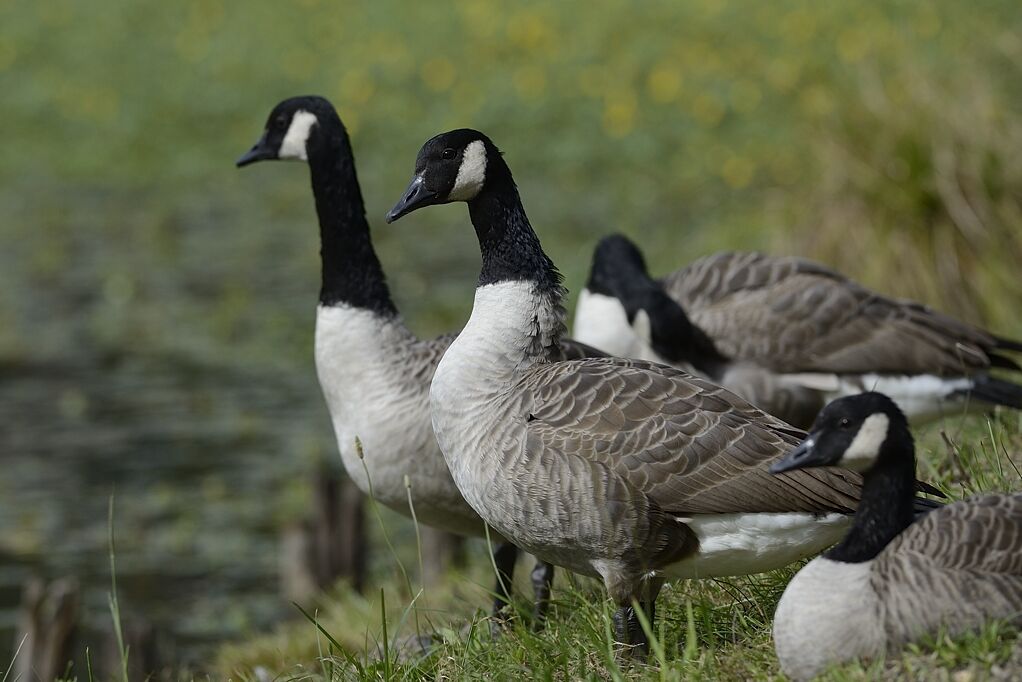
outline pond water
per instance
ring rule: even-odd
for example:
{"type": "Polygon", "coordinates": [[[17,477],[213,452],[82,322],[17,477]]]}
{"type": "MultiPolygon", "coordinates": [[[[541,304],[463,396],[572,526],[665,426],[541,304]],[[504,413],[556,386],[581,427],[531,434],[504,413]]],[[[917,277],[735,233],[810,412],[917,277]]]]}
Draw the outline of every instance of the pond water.
{"type": "Polygon", "coordinates": [[[31,573],[51,578],[74,576],[82,583],[87,640],[98,651],[97,637],[109,631],[108,500],[115,499],[116,558],[120,598],[127,621],[142,613],[176,662],[196,664],[216,640],[261,630],[287,614],[287,604],[280,595],[278,576],[279,527],[288,515],[288,480],[303,481],[308,474],[291,446],[302,432],[315,432],[319,415],[315,384],[285,376],[244,376],[170,359],[125,358],[70,365],[5,367],[0,375],[0,458],[4,472],[0,484],[0,641],[13,642],[14,612],[22,585],[31,573]]]}
{"type": "Polygon", "coordinates": [[[22,587],[29,576],[75,577],[82,586],[84,636],[76,649],[101,650],[111,631],[109,606],[108,505],[113,495],[119,598],[126,622],[142,618],[156,630],[161,661],[198,669],[218,642],[268,630],[274,623],[297,614],[280,592],[278,560],[282,529],[310,514],[310,478],[320,464],[340,465],[312,365],[311,348],[317,274],[315,225],[304,186],[295,183],[285,204],[309,228],[286,233],[241,194],[233,205],[184,193],[93,190],[27,181],[0,190],[0,213],[6,248],[0,250],[0,662],[9,660],[22,587]]]}

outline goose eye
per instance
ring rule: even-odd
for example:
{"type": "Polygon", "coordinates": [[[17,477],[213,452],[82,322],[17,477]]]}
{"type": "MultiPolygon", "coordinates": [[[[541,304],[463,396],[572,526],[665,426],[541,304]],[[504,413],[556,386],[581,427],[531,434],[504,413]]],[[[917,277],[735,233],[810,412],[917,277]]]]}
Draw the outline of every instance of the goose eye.
{"type": "Polygon", "coordinates": [[[842,418],[839,422],[839,428],[848,428],[850,424],[850,420],[847,418],[842,418]]]}
{"type": "Polygon", "coordinates": [[[449,160],[454,159],[456,155],[456,151],[451,148],[447,148],[442,151],[441,155],[442,159],[449,160]]]}
{"type": "Polygon", "coordinates": [[[282,114],[278,116],[275,120],[275,125],[279,127],[284,127],[287,123],[287,116],[282,114]]]}

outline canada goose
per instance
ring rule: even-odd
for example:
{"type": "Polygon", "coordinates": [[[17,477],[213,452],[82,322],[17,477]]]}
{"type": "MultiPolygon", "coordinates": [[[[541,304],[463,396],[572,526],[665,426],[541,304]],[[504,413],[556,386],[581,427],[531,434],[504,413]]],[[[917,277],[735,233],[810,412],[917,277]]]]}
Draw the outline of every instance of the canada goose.
{"type": "MultiPolygon", "coordinates": [[[[418,521],[454,533],[483,536],[484,523],[462,497],[440,452],[430,424],[428,390],[436,365],[455,335],[421,341],[405,326],[390,296],[381,265],[373,248],[348,135],[332,104],[322,97],[306,96],[283,100],[271,112],[260,140],[236,162],[239,167],[263,160],[302,160],[309,165],[320,229],[322,280],[316,317],[315,360],[319,382],[329,409],[344,466],[358,488],[390,508],[410,516],[406,476],[418,521]],[[364,463],[356,447],[356,437],[363,445],[364,463]]],[[[494,562],[498,573],[494,614],[506,606],[517,549],[496,535],[494,562]]],[[[536,595],[537,623],[542,623],[554,567],[540,562],[531,575],[536,595]]],[[[577,343],[564,346],[569,358],[600,353],[577,343]]]]}
{"type": "Polygon", "coordinates": [[[849,472],[813,471],[785,478],[770,477],[766,465],[782,457],[803,434],[720,387],[676,369],[640,361],[612,358],[552,363],[565,330],[561,278],[529,223],[509,168],[495,145],[484,134],[463,128],[427,140],[417,156],[414,176],[403,197],[387,215],[388,223],[426,205],[466,201],[481,250],[482,264],[471,319],[439,363],[429,394],[434,431],[459,489],[478,514],[507,538],[545,560],[601,579],[619,607],[615,619],[617,640],[645,648],[647,643],[631,605],[634,598],[650,613],[664,579],[744,574],[777,568],[826,548],[843,533],[860,494],[860,476],[849,472]]]}
{"type": "Polygon", "coordinates": [[[914,445],[904,414],[890,398],[879,393],[867,393],[838,399],[827,405],[815,421],[807,439],[770,470],[776,473],[835,466],[863,472],[862,498],[851,528],[842,542],[805,566],[788,585],[776,609],[774,628],[776,650],[784,673],[796,679],[808,679],[832,664],[863,657],[875,657],[942,628],[954,634],[976,627],[985,619],[1011,619],[1022,623],[1022,494],[987,494],[942,507],[913,524],[914,445]]]}
{"type": "Polygon", "coordinates": [[[1022,409],[1022,386],[988,376],[992,367],[1020,369],[1003,351],[1022,351],[1021,343],[1002,339],[916,303],[883,297],[818,264],[794,257],[773,257],[758,253],[727,252],[705,257],[658,280],[651,278],[639,248],[621,234],[602,239],[594,253],[589,279],[579,298],[573,331],[576,338],[618,356],[652,360],[692,369],[790,423],[806,428],[829,399],[873,389],[889,394],[913,421],[956,413],[972,398],[971,406],[999,404],[1022,409]]]}

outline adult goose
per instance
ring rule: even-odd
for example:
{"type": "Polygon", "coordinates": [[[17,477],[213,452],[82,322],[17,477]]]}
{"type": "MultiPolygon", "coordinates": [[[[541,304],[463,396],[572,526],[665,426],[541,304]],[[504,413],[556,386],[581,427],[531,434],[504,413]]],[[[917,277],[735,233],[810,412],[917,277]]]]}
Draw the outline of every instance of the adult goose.
{"type": "Polygon", "coordinates": [[[1003,351],[1022,351],[1021,343],[1004,339],[913,302],[884,297],[817,263],[793,257],[774,257],[758,253],[727,252],[705,257],[658,280],[650,276],[640,249],[623,235],[604,237],[595,250],[588,282],[579,298],[573,330],[576,338],[618,356],[649,359],[690,369],[730,389],[772,414],[805,429],[828,400],[873,389],[887,393],[913,421],[960,413],[964,408],[999,404],[1022,409],[1022,386],[989,376],[990,368],[1020,369],[1003,351]]]}
{"type": "MultiPolygon", "coordinates": [[[[316,316],[315,362],[320,385],[328,406],[344,466],[358,488],[390,508],[410,516],[406,476],[418,521],[454,533],[481,536],[485,531],[483,521],[463,499],[440,452],[430,424],[428,390],[436,365],[455,335],[420,340],[405,326],[390,295],[384,274],[372,244],[349,137],[334,107],[323,97],[307,96],[283,100],[270,112],[263,135],[237,162],[238,167],[265,160],[296,160],[308,162],[320,228],[322,280],[316,316]],[[363,444],[364,462],[356,447],[356,437],[363,444]]],[[[498,542],[493,556],[498,575],[493,608],[495,616],[506,604],[518,548],[495,535],[498,542]]],[[[540,561],[532,574],[538,621],[542,622],[554,568],[540,561]]],[[[579,344],[566,344],[568,357],[581,357],[599,352],[579,344]]]]}
{"type": "Polygon", "coordinates": [[[484,520],[519,546],[548,561],[601,579],[619,607],[614,619],[618,641],[646,648],[647,642],[631,605],[634,599],[652,616],[654,602],[664,579],[745,574],[777,568],[826,548],[841,535],[860,495],[858,474],[820,470],[773,478],[766,468],[798,443],[802,432],[768,415],[725,389],[676,369],[640,361],[609,358],[554,363],[565,328],[561,279],[530,225],[509,168],[495,145],[482,132],[460,129],[427,140],[418,155],[412,184],[386,218],[391,222],[420,207],[457,201],[467,202],[483,259],[470,321],[439,363],[429,394],[434,431],[458,488],[484,520]]]}
{"type": "Polygon", "coordinates": [[[1022,624],[1022,494],[989,494],[950,504],[913,523],[914,445],[904,414],[890,398],[878,393],[866,393],[833,401],[819,414],[807,439],[771,469],[777,473],[837,466],[864,473],[862,497],[851,528],[838,545],[805,566],[788,585],[777,607],[774,625],[775,646],[784,673],[795,679],[809,679],[836,662],[881,655],[942,628],[953,634],[973,628],[988,619],[1009,619],[1022,624]]]}

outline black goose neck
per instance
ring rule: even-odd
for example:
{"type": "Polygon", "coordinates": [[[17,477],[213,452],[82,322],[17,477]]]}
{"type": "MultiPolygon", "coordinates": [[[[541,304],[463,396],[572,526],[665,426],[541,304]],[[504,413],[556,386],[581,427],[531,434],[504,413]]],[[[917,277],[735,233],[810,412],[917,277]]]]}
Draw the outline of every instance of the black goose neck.
{"type": "Polygon", "coordinates": [[[861,500],[855,515],[852,527],[842,542],[824,554],[826,558],[847,563],[858,563],[874,559],[889,543],[909,526],[914,519],[915,479],[915,459],[912,438],[905,425],[903,430],[899,428],[891,431],[882,448],[876,464],[864,474],[861,500]]]}
{"type": "Polygon", "coordinates": [[[315,130],[321,140],[311,139],[308,151],[312,185],[320,227],[322,272],[320,304],[325,306],[348,305],[389,316],[397,314],[378,258],[372,244],[350,142],[338,121],[334,130],[315,130]]]}
{"type": "Polygon", "coordinates": [[[629,321],[633,322],[640,311],[645,311],[650,321],[651,345],[658,356],[674,364],[686,363],[710,378],[720,379],[730,360],[718,351],[711,338],[690,320],[683,307],[667,294],[661,283],[651,277],[642,258],[636,251],[635,257],[602,258],[595,261],[586,287],[591,292],[617,298],[623,307],[629,321]]]}
{"type": "Polygon", "coordinates": [[[528,281],[533,283],[539,292],[550,295],[557,304],[563,296],[560,273],[543,250],[538,237],[530,224],[517,189],[502,160],[498,156],[497,163],[491,162],[486,185],[477,196],[468,202],[471,220],[479,242],[482,260],[478,286],[511,281],[528,281]]]}
{"type": "Polygon", "coordinates": [[[652,346],[658,355],[673,363],[687,363],[703,374],[713,379],[720,379],[727,367],[729,360],[716,347],[712,339],[689,319],[682,306],[672,299],[658,283],[651,288],[625,305],[630,320],[641,309],[647,311],[650,321],[650,330],[652,346]]]}

